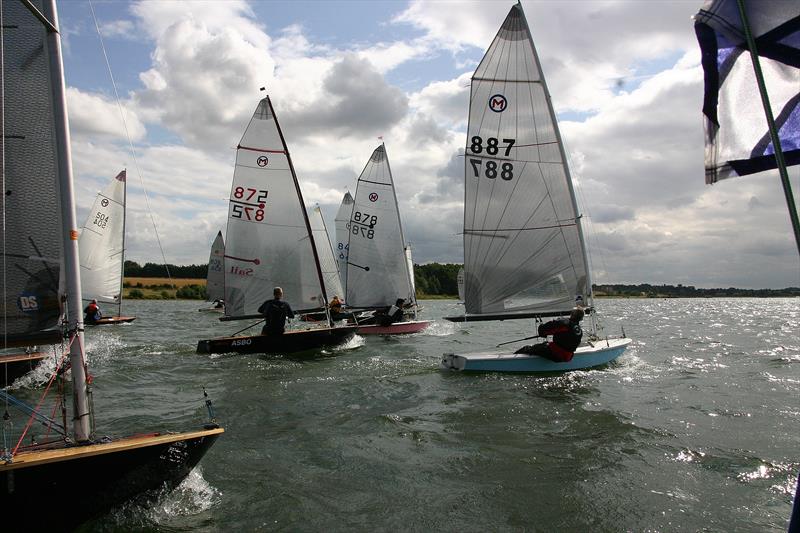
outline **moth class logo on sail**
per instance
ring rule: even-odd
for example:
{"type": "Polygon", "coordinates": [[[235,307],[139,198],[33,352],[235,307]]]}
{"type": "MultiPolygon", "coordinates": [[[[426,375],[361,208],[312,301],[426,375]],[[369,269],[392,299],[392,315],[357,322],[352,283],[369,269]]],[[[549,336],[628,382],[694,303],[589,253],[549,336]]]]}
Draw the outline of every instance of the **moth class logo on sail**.
{"type": "Polygon", "coordinates": [[[507,107],[508,103],[506,97],[501,94],[495,94],[489,98],[489,108],[494,112],[499,113],[504,111],[507,107]]]}

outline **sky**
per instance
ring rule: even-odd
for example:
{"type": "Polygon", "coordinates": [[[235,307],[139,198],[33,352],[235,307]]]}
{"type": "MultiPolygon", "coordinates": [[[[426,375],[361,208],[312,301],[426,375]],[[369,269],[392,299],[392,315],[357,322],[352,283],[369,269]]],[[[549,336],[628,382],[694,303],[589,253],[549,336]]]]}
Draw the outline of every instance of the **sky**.
{"type": "MultiPolygon", "coordinates": [[[[391,163],[406,239],[413,244],[415,262],[462,262],[463,180],[470,77],[513,3],[502,1],[149,1],[133,2],[72,0],[59,3],[79,222],[84,221],[95,195],[123,168],[128,168],[127,260],[162,262],[159,240],[167,263],[206,264],[212,239],[225,227],[236,146],[266,86],[282,126],[307,205],[320,204],[329,228],[345,190],[355,191],[357,177],[382,136],[391,163]]],[[[703,2],[646,0],[522,1],[565,140],[584,224],[595,283],[661,283],[714,287],[777,288],[800,285],[800,264],[777,172],[705,185],[703,163],[702,70],[691,18],[703,2]]],[[[793,189],[800,190],[800,166],[789,169],[793,189]]]]}

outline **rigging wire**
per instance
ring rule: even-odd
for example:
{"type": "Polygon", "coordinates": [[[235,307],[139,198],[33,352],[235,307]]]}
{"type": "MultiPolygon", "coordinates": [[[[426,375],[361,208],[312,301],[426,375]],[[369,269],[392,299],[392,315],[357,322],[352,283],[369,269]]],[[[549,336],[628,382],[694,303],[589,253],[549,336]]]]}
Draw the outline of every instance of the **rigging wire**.
{"type": "Polygon", "coordinates": [[[135,168],[143,190],[145,201],[154,231],[157,242],[170,284],[174,287],[169,268],[151,207],[148,192],[141,171],[138,161],[135,148],[130,135],[129,130],[113,73],[111,68],[109,59],[96,16],[92,0],[88,2],[109,75],[122,122],[131,153],[135,168]]]}
{"type": "MultiPolygon", "coordinates": [[[[6,241],[6,165],[5,161],[6,153],[5,118],[5,49],[4,45],[5,39],[5,28],[3,15],[4,7],[4,1],[0,0],[0,137],[2,141],[0,166],[2,174],[0,180],[2,187],[2,229],[2,275],[3,285],[2,290],[3,304],[3,348],[7,348],[7,284],[6,241]]],[[[4,365],[3,385],[8,387],[8,365],[4,365]]],[[[8,413],[9,401],[6,397],[4,417],[8,413]]],[[[4,451],[7,449],[4,442],[4,451]]]]}

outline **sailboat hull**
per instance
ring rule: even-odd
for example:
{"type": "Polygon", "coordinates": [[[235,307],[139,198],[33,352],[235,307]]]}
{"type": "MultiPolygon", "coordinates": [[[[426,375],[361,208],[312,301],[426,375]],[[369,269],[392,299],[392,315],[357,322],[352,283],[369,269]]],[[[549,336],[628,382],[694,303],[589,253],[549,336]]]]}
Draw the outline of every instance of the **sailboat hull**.
{"type": "Polygon", "coordinates": [[[34,352],[30,353],[26,353],[6,354],[0,355],[0,379],[7,379],[6,384],[10,384],[18,378],[35,368],[47,355],[42,352],[34,352]]]}
{"type": "Polygon", "coordinates": [[[260,335],[254,336],[241,336],[225,337],[199,341],[197,347],[197,353],[239,353],[243,354],[258,353],[265,353],[276,354],[293,353],[340,345],[348,341],[356,334],[357,327],[338,327],[334,328],[325,328],[287,331],[283,335],[275,336],[260,335]]]}
{"type": "Polygon", "coordinates": [[[0,496],[3,508],[14,511],[15,516],[23,517],[27,525],[20,530],[59,530],[70,529],[102,513],[140,493],[163,488],[172,489],[192,470],[223,431],[220,427],[201,431],[177,434],[137,436],[104,443],[21,452],[15,456],[13,462],[0,464],[0,496]],[[42,502],[62,502],[66,494],[80,494],[80,498],[70,500],[69,512],[43,511],[42,502]]]}
{"type": "Polygon", "coordinates": [[[628,338],[600,340],[592,346],[580,346],[571,361],[563,363],[555,362],[535,355],[493,352],[482,352],[462,354],[445,354],[442,359],[440,367],[444,370],[451,370],[473,372],[520,372],[524,373],[551,372],[559,372],[592,368],[606,365],[620,356],[631,342],[628,338]]]}
{"type": "Polygon", "coordinates": [[[407,321],[394,323],[387,326],[376,325],[371,325],[359,326],[357,332],[360,335],[385,335],[408,334],[417,333],[425,329],[430,325],[430,321],[407,321]]]}
{"type": "Polygon", "coordinates": [[[104,317],[98,320],[93,323],[88,323],[85,325],[112,325],[133,322],[138,317],[112,316],[110,317],[104,317]]]}

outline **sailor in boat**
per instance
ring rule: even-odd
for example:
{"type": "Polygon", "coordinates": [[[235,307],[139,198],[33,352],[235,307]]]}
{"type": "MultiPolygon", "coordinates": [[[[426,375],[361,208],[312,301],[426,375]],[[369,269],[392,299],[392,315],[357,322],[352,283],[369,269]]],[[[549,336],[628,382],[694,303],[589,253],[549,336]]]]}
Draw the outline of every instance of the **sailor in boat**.
{"type": "Polygon", "coordinates": [[[94,324],[102,318],[102,313],[100,309],[97,304],[97,300],[93,298],[84,310],[84,324],[94,324]]]}
{"type": "Polygon", "coordinates": [[[405,299],[398,298],[394,305],[390,306],[385,313],[377,316],[377,321],[380,326],[388,326],[396,322],[400,322],[403,320],[404,310],[403,312],[405,299]]]}
{"type": "Polygon", "coordinates": [[[224,308],[224,300],[220,299],[216,299],[213,303],[213,309],[220,309],[224,308]]]}
{"type": "Polygon", "coordinates": [[[544,342],[533,345],[525,345],[514,353],[540,356],[556,362],[568,362],[572,360],[574,353],[582,340],[582,331],[580,323],[584,316],[583,308],[575,307],[569,317],[555,320],[539,325],[538,330],[538,336],[543,338],[552,335],[554,340],[548,342],[544,342]]]}
{"type": "Polygon", "coordinates": [[[337,320],[346,319],[350,317],[350,313],[344,312],[343,308],[343,304],[337,295],[334,295],[329,304],[330,314],[332,320],[337,320]]]}
{"type": "Polygon", "coordinates": [[[283,291],[281,287],[275,287],[273,291],[274,298],[266,301],[258,308],[258,312],[265,317],[265,324],[262,329],[262,335],[282,335],[285,330],[285,326],[287,318],[293,318],[294,314],[289,304],[282,300],[283,295],[283,291]]]}

